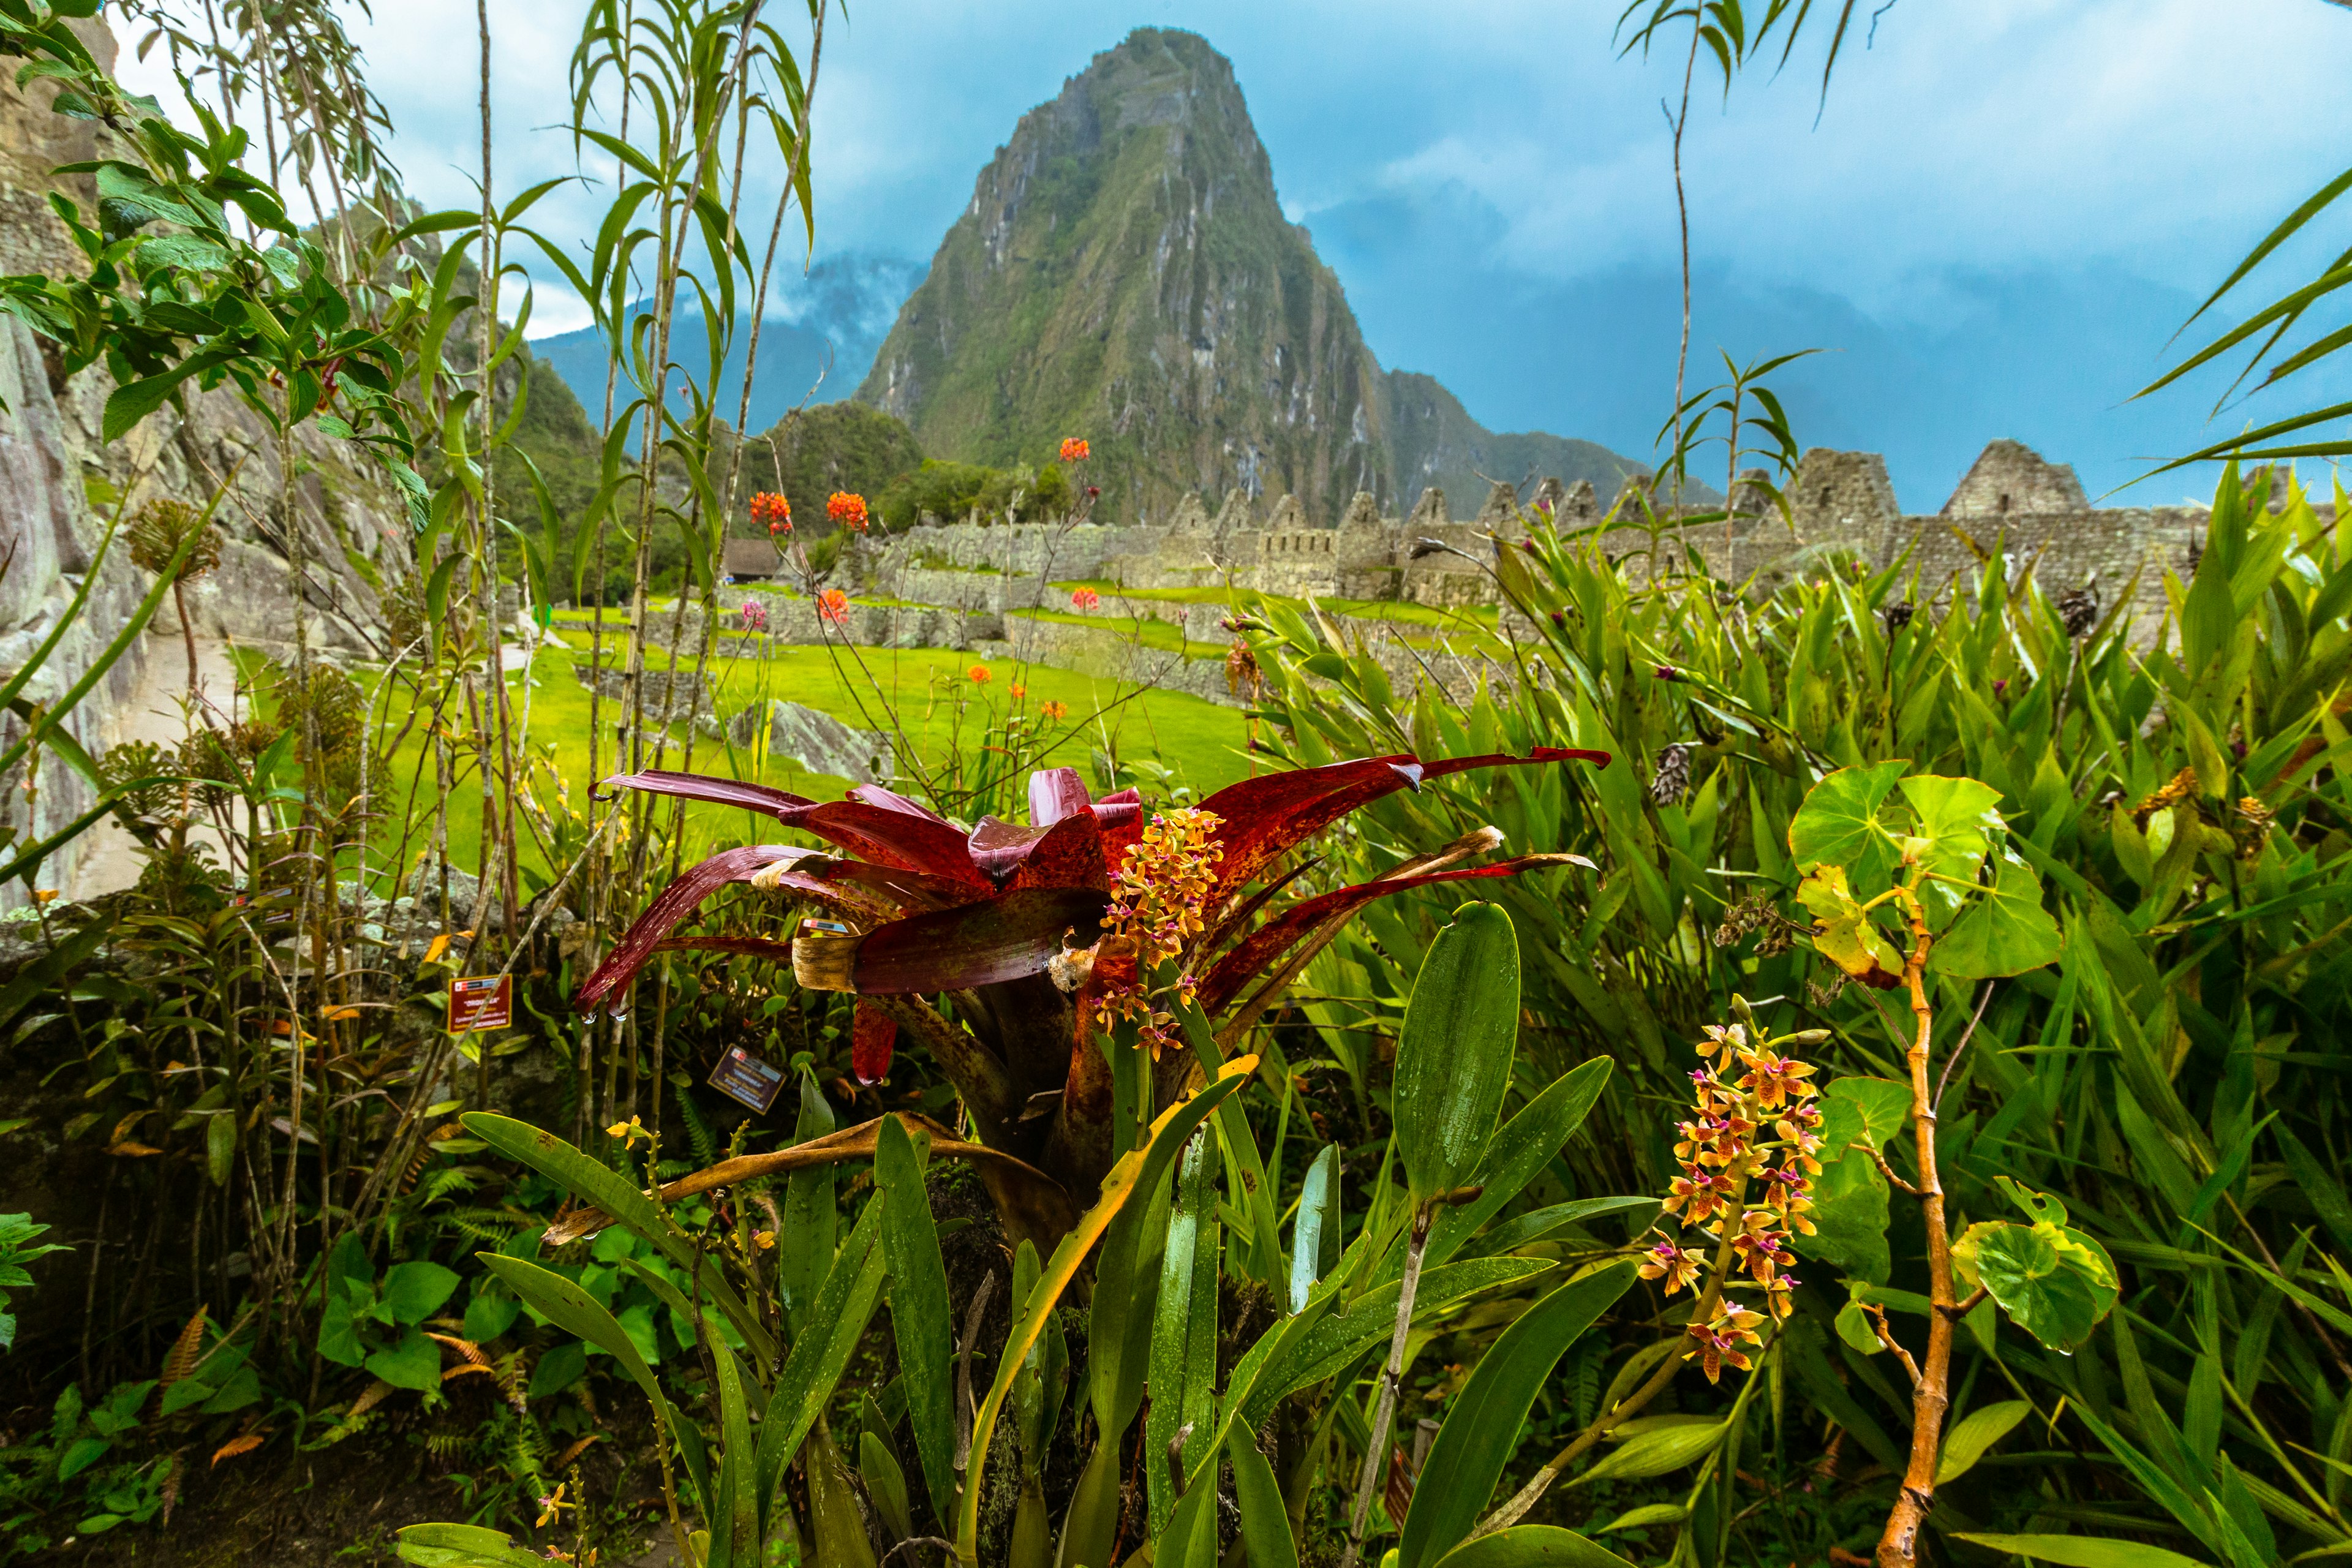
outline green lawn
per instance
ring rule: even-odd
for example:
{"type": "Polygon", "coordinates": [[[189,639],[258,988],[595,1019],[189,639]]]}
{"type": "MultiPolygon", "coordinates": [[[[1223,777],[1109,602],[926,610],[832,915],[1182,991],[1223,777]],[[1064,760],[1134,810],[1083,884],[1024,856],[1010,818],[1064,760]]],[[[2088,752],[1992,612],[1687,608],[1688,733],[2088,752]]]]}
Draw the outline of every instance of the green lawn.
{"type": "MultiPolygon", "coordinates": [[[[1465,647],[1497,649],[1498,608],[1488,605],[1450,609],[1402,601],[1319,597],[1314,602],[1327,612],[1353,618],[1428,628],[1470,641],[1465,647]]],[[[1153,589],[1123,588],[1108,579],[1092,579],[1054,583],[1051,587],[1066,592],[1090,587],[1102,594],[1147,602],[1234,605],[1265,598],[1306,613],[1307,600],[1214,585],[1153,589]]],[[[1432,647],[1435,639],[1410,636],[1406,640],[1417,647],[1432,647]]]]}
{"type": "MultiPolygon", "coordinates": [[[[950,650],[835,649],[782,646],[769,658],[713,658],[722,717],[774,697],[805,704],[863,729],[898,730],[934,772],[960,747],[970,763],[985,760],[986,731],[1013,709],[1035,716],[1044,702],[1062,702],[1067,718],[1047,723],[1047,765],[1073,765],[1094,778],[1096,752],[1115,753],[1125,765],[1143,764],[1147,795],[1160,795],[1179,782],[1203,795],[1250,773],[1242,714],[1184,694],[1155,691],[1134,697],[1132,689],[1081,674],[998,660],[985,663],[950,650]],[[976,665],[990,672],[985,683],[969,679],[976,665]]],[[[573,652],[541,651],[527,692],[520,670],[509,670],[509,697],[520,725],[528,708],[527,748],[539,801],[551,813],[585,806],[589,782],[589,694],[572,675],[573,652]]],[[[730,752],[725,743],[697,736],[693,771],[750,778],[818,799],[839,798],[846,781],[812,773],[790,759],[730,752]]],[[[394,757],[396,796],[376,837],[378,856],[397,855],[403,808],[412,805],[416,814],[405,857],[413,860],[427,832],[432,764],[414,734],[394,757]]],[[[469,868],[479,856],[480,779],[468,766],[449,796],[453,863],[469,868]]],[[[706,809],[702,814],[711,836],[744,836],[740,816],[706,809]]],[[[596,771],[614,772],[613,705],[606,703],[596,771]]],[[[677,725],[664,766],[679,768],[685,725],[677,725]]],[[[1006,810],[1020,815],[1021,781],[1013,780],[1006,810]]],[[[373,688],[374,672],[361,670],[357,678],[373,688]]],[[[544,857],[533,852],[528,860],[544,868],[544,857]]],[[[405,710],[391,716],[395,731],[405,710]]]]}

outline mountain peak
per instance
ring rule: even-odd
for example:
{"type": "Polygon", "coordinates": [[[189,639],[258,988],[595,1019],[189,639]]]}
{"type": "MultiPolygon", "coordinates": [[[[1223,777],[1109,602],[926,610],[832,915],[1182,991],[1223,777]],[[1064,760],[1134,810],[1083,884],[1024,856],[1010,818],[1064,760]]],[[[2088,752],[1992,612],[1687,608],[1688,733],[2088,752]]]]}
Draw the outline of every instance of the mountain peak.
{"type": "MultiPolygon", "coordinates": [[[[1197,33],[1144,26],[1097,56],[1051,100],[1026,113],[976,180],[971,199],[900,313],[857,396],[906,418],[928,451],[1002,466],[1045,460],[1064,435],[1087,437],[1095,451],[1085,478],[1101,487],[1107,518],[1165,519],[1186,494],[1297,495],[1310,519],[1328,525],[1359,489],[1402,510],[1429,483],[1475,489],[1494,441],[1447,394],[1444,417],[1414,416],[1430,404],[1427,377],[1402,388],[1376,363],[1336,278],[1279,207],[1269,161],[1230,62],[1197,33]]],[[[1631,466],[1597,447],[1534,435],[1509,438],[1509,457],[1609,489],[1631,466]]]]}

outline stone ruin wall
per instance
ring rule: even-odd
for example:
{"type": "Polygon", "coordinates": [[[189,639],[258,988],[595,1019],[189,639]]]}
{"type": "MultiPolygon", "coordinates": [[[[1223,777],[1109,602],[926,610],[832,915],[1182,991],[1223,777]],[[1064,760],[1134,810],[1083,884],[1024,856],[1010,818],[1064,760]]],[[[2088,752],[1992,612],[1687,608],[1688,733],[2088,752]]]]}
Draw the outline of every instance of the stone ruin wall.
{"type": "MultiPolygon", "coordinates": [[[[1224,585],[1297,597],[1401,601],[1446,608],[1494,604],[1496,585],[1475,562],[1441,552],[1412,558],[1417,543],[1432,539],[1484,560],[1489,533],[1509,538],[1524,532],[1525,509],[1549,508],[1563,528],[1599,528],[1620,507],[1603,504],[1589,484],[1542,479],[1524,495],[1498,482],[1475,518],[1457,521],[1435,488],[1405,518],[1381,518],[1369,495],[1360,495],[1333,527],[1317,527],[1294,498],[1282,497],[1264,518],[1237,492],[1213,516],[1197,497],[1187,499],[1164,525],[951,524],[918,529],[881,550],[876,586],[902,599],[976,613],[1068,605],[1050,583],[1093,578],[1143,590],[1224,585]]],[[[2163,575],[2191,570],[2209,517],[2203,506],[2102,508],[2092,506],[2071,466],[2050,463],[2018,442],[1990,444],[1937,513],[1904,512],[1878,454],[1816,448],[1806,453],[1786,491],[1789,512],[1735,501],[1733,520],[1665,530],[1665,539],[1684,538],[1711,574],[1769,589],[1848,554],[1881,570],[1907,552],[1918,598],[1937,603],[1987,554],[2002,554],[2010,571],[2031,570],[2048,595],[2092,584],[2105,610],[2127,591],[2138,638],[2150,641],[2167,609],[2163,575]]],[[[1652,539],[1645,530],[1615,527],[1598,532],[1599,546],[1630,574],[1645,574],[1652,539]]],[[[1171,604],[1161,618],[1197,619],[1171,604]]],[[[1124,600],[1121,614],[1146,602],[1124,600]]]]}

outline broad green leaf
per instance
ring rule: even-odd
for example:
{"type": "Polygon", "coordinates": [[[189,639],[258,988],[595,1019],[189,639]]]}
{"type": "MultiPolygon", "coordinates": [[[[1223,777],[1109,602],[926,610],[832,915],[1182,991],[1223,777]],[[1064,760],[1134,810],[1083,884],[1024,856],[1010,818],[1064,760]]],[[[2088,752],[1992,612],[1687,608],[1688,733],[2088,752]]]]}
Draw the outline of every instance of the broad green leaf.
{"type": "Polygon", "coordinates": [[[462,1126],[502,1154],[535,1169],[609,1215],[652,1246],[692,1279],[699,1273],[697,1290],[718,1304],[760,1363],[772,1363],[777,1352],[771,1335],[733,1289],[662,1214],[654,1202],[625,1179],[553,1134],[513,1118],[477,1110],[459,1117],[462,1126]]]}
{"type": "Polygon", "coordinates": [[[1216,1214],[1222,1163],[1218,1140],[1204,1131],[1185,1148],[1171,1209],[1152,1330],[1146,1430],[1146,1450],[1169,1457],[1169,1462],[1146,1468],[1153,1533],[1165,1530],[1176,1500],[1177,1482],[1170,1471],[1189,1472],[1196,1457],[1210,1447],[1214,1418],[1221,1234],[1216,1214]]]}
{"type": "Polygon", "coordinates": [[[772,1391],[761,1427],[757,1466],[759,1495],[763,1513],[768,1511],[777,1480],[830,1398],[877,1305],[886,1276],[886,1261],[880,1237],[884,1199],[869,1202],[853,1227],[811,1306],[810,1328],[796,1339],[772,1391]]]}
{"type": "Polygon", "coordinates": [[[2045,1222],[2029,1226],[1992,1221],[1971,1226],[1951,1247],[1955,1272],[1972,1289],[1980,1283],[2004,1312],[2047,1348],[2072,1353],[2114,1306],[2119,1294],[2114,1265],[2099,1242],[2081,1232],[2045,1222]]]}
{"type": "Polygon", "coordinates": [[[1994,860],[1994,886],[1990,892],[1979,894],[1931,951],[1931,963],[1937,973],[1955,979],[1981,979],[2021,973],[2056,962],[2061,954],[2062,939],[2055,921],[2043,908],[2041,884],[2029,866],[2006,852],[1994,860]]]}
{"type": "Polygon", "coordinates": [[[811,1500],[813,1559],[826,1568],[875,1568],[876,1559],[848,1467],[825,1427],[819,1426],[812,1436],[806,1467],[811,1500]]]}
{"type": "Polygon", "coordinates": [[[1852,977],[1879,987],[1891,986],[1903,967],[1903,957],[1884,936],[1849,889],[1845,867],[1825,864],[1809,872],[1799,887],[1798,900],[1820,922],[1812,939],[1815,950],[1852,977]]]}
{"type": "Polygon", "coordinates": [[[1641,1506],[1627,1511],[1601,1528],[1602,1532],[1682,1523],[1688,1516],[1688,1510],[1684,1505],[1673,1503],[1654,1503],[1641,1506]]]}
{"type": "Polygon", "coordinates": [[[1856,1076],[1834,1079],[1827,1086],[1820,1108],[1822,1113],[1821,1134],[1825,1151],[1833,1151],[1861,1142],[1883,1151],[1889,1149],[1911,1120],[1912,1087],[1895,1079],[1856,1076]]]}
{"type": "Polygon", "coordinates": [[[385,1274],[380,1297],[397,1322],[405,1325],[416,1325],[440,1309],[459,1284],[459,1275],[443,1266],[427,1261],[410,1261],[393,1266],[385,1274]]]}
{"type": "Polygon", "coordinates": [[[1516,1319],[1481,1356],[1465,1384],[1451,1401],[1416,1485],[1399,1544],[1399,1568],[1433,1564],[1471,1532],[1516,1450],[1528,1413],[1566,1351],[1633,1285],[1638,1271],[1628,1258],[1561,1287],[1544,1297],[1516,1319]]]}
{"type": "Polygon", "coordinates": [[[1302,1184],[1294,1226],[1289,1283],[1289,1311],[1302,1311],[1316,1282],[1336,1266],[1339,1258],[1341,1224],[1339,1176],[1340,1149],[1335,1144],[1326,1146],[1311,1163],[1302,1184]]]}
{"type": "Polygon", "coordinates": [[[893,1453],[878,1435],[870,1430],[861,1433],[859,1443],[859,1478],[894,1540],[903,1540],[914,1534],[909,1497],[904,1472],[893,1453]]]}
{"type": "Polygon", "coordinates": [[[943,1261],[924,1183],[923,1163],[899,1116],[883,1117],[876,1142],[875,1180],[884,1200],[880,1233],[891,1279],[890,1310],[915,1445],[933,1507],[944,1517],[953,1504],[956,1419],[953,1389],[954,1333],[943,1261]]]}
{"type": "Polygon", "coordinates": [[[1887,823],[1880,809],[1909,761],[1893,760],[1864,767],[1843,768],[1830,773],[1815,784],[1789,825],[1788,839],[1798,870],[1808,872],[1820,866],[1836,866],[1847,871],[1854,887],[1876,891],[1895,861],[1890,840],[1902,825],[1887,823]]]}
{"type": "Polygon", "coordinates": [[[489,1253],[478,1253],[477,1258],[523,1300],[551,1322],[614,1358],[659,1410],[667,1408],[667,1403],[652,1371],[625,1331],[608,1310],[574,1282],[532,1262],[489,1253]]]}
{"type": "Polygon", "coordinates": [[[477,1526],[451,1523],[429,1523],[404,1527],[396,1532],[398,1554],[403,1561],[425,1568],[544,1568],[547,1559],[541,1553],[518,1545],[504,1532],[477,1526]]]}
{"type": "Polygon", "coordinates": [[[954,1510],[956,1552],[965,1564],[978,1559],[979,1512],[987,1457],[1013,1377],[1045,1331],[1046,1321],[1089,1253],[1139,1188],[1148,1188],[1202,1121],[1254,1073],[1259,1062],[1255,1055],[1244,1055],[1228,1063],[1213,1081],[1160,1114],[1147,1130],[1141,1146],[1121,1156],[1102,1182],[1097,1201],[1057,1245],[1028,1301],[1014,1321],[991,1387],[972,1420],[971,1473],[954,1510]]]}
{"type": "Polygon", "coordinates": [[[1953,1539],[1968,1542],[2005,1556],[2022,1556],[2071,1568],[2207,1568],[2196,1559],[2141,1542],[2079,1536],[2045,1534],[2007,1535],[1955,1532],[1953,1539]]]}
{"type": "Polygon", "coordinates": [[[1957,1423],[1945,1436],[1935,1476],[1935,1484],[1940,1487],[1966,1474],[1988,1450],[2028,1415],[2033,1407],[2025,1400],[2013,1400],[1979,1407],[1957,1423]]]}
{"type": "Polygon", "coordinates": [[[382,1381],[397,1388],[422,1392],[438,1387],[441,1371],[440,1346],[419,1330],[411,1328],[394,1346],[374,1352],[366,1358],[365,1369],[382,1381]]]}
{"type": "MultiPolygon", "coordinates": [[[[1971,778],[1927,774],[1902,778],[1899,787],[1917,817],[1915,837],[1927,842],[1916,861],[1939,876],[1954,878],[1962,883],[1973,883],[1990,847],[2004,829],[1996,807],[2001,792],[1971,778]]],[[[1967,897],[1965,888],[1929,880],[1922,894],[1938,927],[1957,910],[1967,897]]]]}
{"type": "Polygon", "coordinates": [[[1659,1199],[1644,1195],[1624,1195],[1570,1201],[1517,1215],[1475,1238],[1464,1249],[1466,1258],[1498,1257],[1543,1240],[1556,1232],[1604,1214],[1657,1209],[1659,1199]]]}
{"type": "Polygon", "coordinates": [[[1843,1155],[1824,1162],[1822,1172],[1811,1184],[1816,1234],[1793,1236],[1790,1244],[1802,1255],[1826,1262],[1843,1273],[1877,1285],[1886,1282],[1891,1264],[1886,1237],[1889,1188],[1875,1161],[1865,1150],[1849,1149],[1843,1155]]]}
{"type": "Polygon", "coordinates": [[[1280,1484],[1250,1428],[1237,1422],[1228,1431],[1225,1452],[1232,1466],[1243,1541],[1250,1568],[1297,1568],[1299,1561],[1280,1484]]]}
{"type": "Polygon", "coordinates": [[[1510,1077],[1518,1027],[1520,985],[1518,945],[1510,920],[1498,904],[1465,903],[1439,932],[1423,960],[1405,1015],[1396,1054],[1393,1096],[1394,1130],[1415,1203],[1465,1184],[1487,1148],[1510,1077]]]}
{"type": "MultiPolygon", "coordinates": [[[[1340,1373],[1375,1344],[1386,1343],[1392,1336],[1401,1285],[1393,1281],[1367,1291],[1343,1314],[1318,1321],[1298,1343],[1265,1369],[1244,1403],[1241,1417],[1255,1426],[1261,1426],[1281,1397],[1340,1373]]],[[[1543,1259],[1496,1258],[1455,1262],[1423,1273],[1415,1295],[1416,1318],[1476,1293],[1547,1273],[1559,1266],[1543,1259]]]]}
{"type": "Polygon", "coordinates": [[[1678,1425],[1644,1431],[1632,1437],[1573,1479],[1570,1484],[1580,1485],[1604,1479],[1625,1480],[1643,1479],[1678,1470],[1706,1457],[1721,1442],[1728,1428],[1727,1421],[1691,1425],[1678,1425]]]}
{"type": "Polygon", "coordinates": [[[1441,1568],[1634,1568],[1630,1562],[1573,1531],[1551,1526],[1519,1525],[1482,1536],[1459,1547],[1441,1560],[1441,1568]]]}
{"type": "MultiPolygon", "coordinates": [[[[804,1328],[810,1308],[833,1263],[838,1226],[834,1166],[824,1163],[791,1173],[782,1205],[783,1225],[776,1237],[778,1289],[790,1331],[796,1335],[804,1328]]],[[[806,1142],[833,1131],[836,1122],[828,1101],[813,1079],[803,1075],[800,1083],[800,1105],[793,1142],[806,1142]]]]}
{"type": "MultiPolygon", "coordinates": [[[[1614,1068],[1607,1058],[1594,1058],[1555,1080],[1495,1132],[1469,1181],[1481,1189],[1473,1201],[1442,1209],[1435,1218],[1424,1254],[1425,1270],[1449,1260],[1466,1240],[1517,1196],[1538,1173],[1551,1163],[1585,1120],[1605,1089],[1614,1068]]],[[[1402,1248],[1383,1265],[1394,1276],[1402,1276],[1402,1248]]]]}
{"type": "Polygon", "coordinates": [[[760,1513],[755,1492],[756,1458],[740,1367],[718,1329],[714,1315],[708,1319],[702,1347],[714,1371],[720,1414],[720,1467],[715,1500],[705,1499],[712,1540],[706,1568],[761,1568],[760,1513]]]}

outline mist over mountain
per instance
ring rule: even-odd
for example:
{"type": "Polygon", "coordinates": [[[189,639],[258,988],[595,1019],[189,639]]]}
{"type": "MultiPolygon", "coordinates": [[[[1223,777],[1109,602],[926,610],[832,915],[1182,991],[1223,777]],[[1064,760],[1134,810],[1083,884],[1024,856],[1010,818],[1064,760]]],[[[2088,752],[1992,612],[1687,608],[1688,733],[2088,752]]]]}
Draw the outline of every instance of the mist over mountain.
{"type": "Polygon", "coordinates": [[[1193,33],[1142,27],[1067,81],[1060,96],[1026,114],[991,163],[878,353],[857,395],[906,419],[928,453],[998,465],[1045,460],[1064,435],[1086,436],[1094,446],[1088,470],[1112,517],[1163,517],[1187,491],[1298,496],[1311,520],[1329,523],[1360,489],[1395,510],[1435,483],[1466,516],[1494,480],[1551,473],[1612,493],[1634,465],[1597,445],[1538,433],[1496,436],[1430,376],[1383,370],[1366,342],[1338,277],[1318,258],[1310,234],[1284,216],[1269,162],[1227,59],[1193,33]]]}
{"type": "MultiPolygon", "coordinates": [[[[865,375],[900,305],[921,275],[920,264],[900,258],[845,253],[819,258],[804,271],[779,265],[760,335],[760,358],[746,428],[764,430],[802,402],[824,403],[848,398],[865,375]]],[[[609,360],[602,334],[592,327],[532,341],[533,351],[555,368],[601,428],[609,360]]],[[[706,325],[698,312],[683,300],[672,327],[672,359],[700,374],[709,351],[706,325]]],[[[748,311],[734,338],[719,384],[718,406],[723,418],[733,424],[750,349],[748,311]]],[[[626,401],[627,387],[615,390],[616,402],[626,401]]]]}

